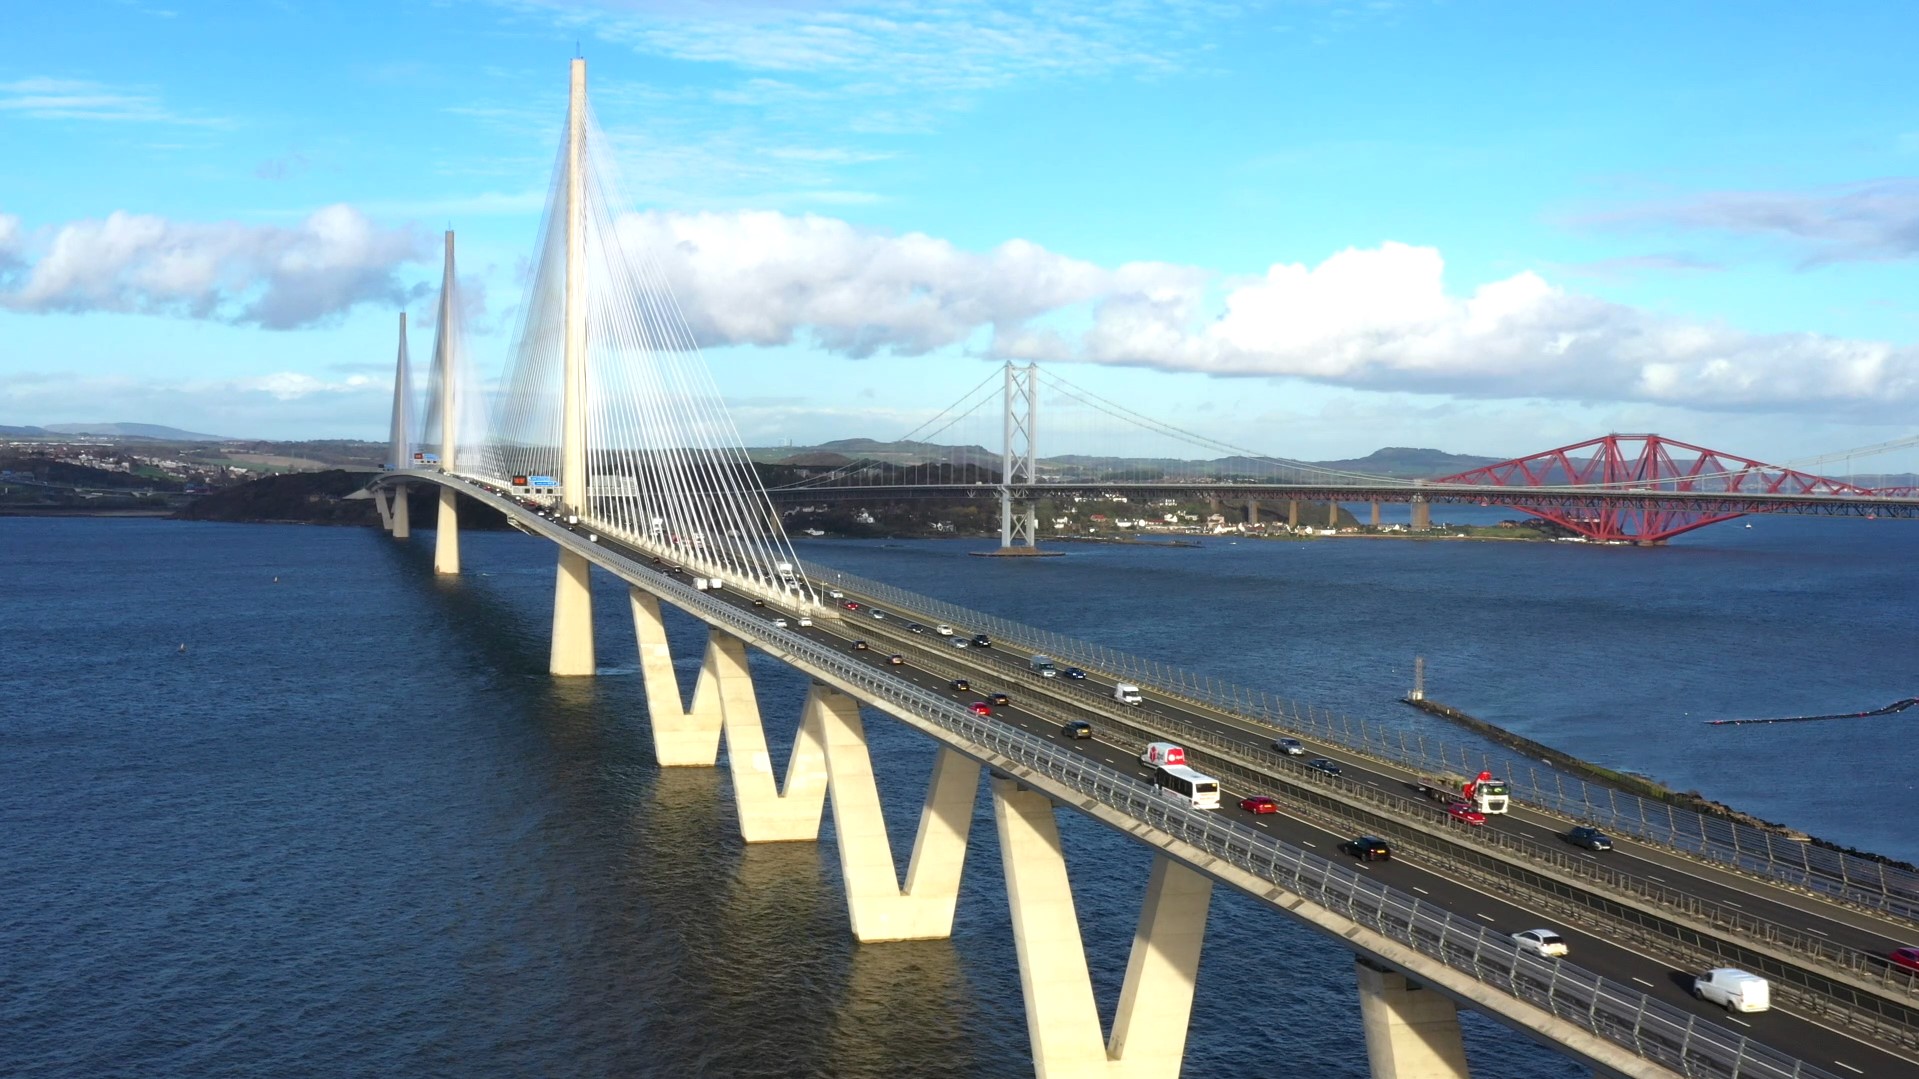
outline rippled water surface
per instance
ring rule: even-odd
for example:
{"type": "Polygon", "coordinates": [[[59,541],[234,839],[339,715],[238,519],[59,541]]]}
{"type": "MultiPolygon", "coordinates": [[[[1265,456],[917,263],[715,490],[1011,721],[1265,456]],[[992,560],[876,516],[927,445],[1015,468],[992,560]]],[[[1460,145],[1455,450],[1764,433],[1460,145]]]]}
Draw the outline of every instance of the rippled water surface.
{"type": "MultiPolygon", "coordinates": [[[[430,534],[406,546],[362,530],[112,520],[0,519],[10,592],[0,609],[6,711],[0,713],[0,1076],[1010,1076],[1031,1071],[988,800],[982,797],[953,940],[859,948],[850,943],[832,843],[742,846],[722,771],[659,770],[651,762],[622,589],[598,582],[601,678],[555,683],[544,674],[552,550],[519,534],[466,535],[467,574],[448,582],[430,574],[430,534]]],[[[1398,722],[1412,654],[1428,656],[1432,695],[1570,751],[1661,777],[1836,838],[1915,858],[1911,832],[1910,719],[1715,730],[1702,717],[1858,710],[1914,693],[1919,639],[1919,529],[1894,523],[1763,520],[1752,530],[1720,526],[1663,550],[1411,542],[1219,543],[1177,552],[1076,546],[1067,557],[1025,562],[963,558],[968,542],[808,543],[809,558],[1372,718],[1398,722]]],[[[1366,1075],[1348,954],[1309,931],[1222,890],[1215,901],[1187,1058],[1191,1075],[1366,1075]]],[[[1144,850],[1070,813],[1061,819],[1102,1008],[1111,1015],[1149,862],[1144,850]]],[[[898,852],[909,849],[931,744],[888,721],[869,725],[898,852]]],[[[1552,1053],[1468,1015],[1468,1051],[1483,1070],[1517,1079],[1584,1074],[1552,1053]]],[[[760,661],[759,691],[777,744],[803,693],[798,677],[760,661]]],[[[672,618],[683,674],[697,663],[698,627],[672,618]]]]}

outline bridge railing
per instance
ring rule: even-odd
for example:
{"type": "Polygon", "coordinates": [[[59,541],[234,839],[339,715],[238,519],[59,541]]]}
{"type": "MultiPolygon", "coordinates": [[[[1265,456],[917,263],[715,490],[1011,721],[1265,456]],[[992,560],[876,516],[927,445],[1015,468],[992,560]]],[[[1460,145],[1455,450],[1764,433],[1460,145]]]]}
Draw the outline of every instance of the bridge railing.
{"type": "Polygon", "coordinates": [[[1052,656],[1063,664],[1093,668],[1187,702],[1357,750],[1425,774],[1451,772],[1473,775],[1483,770],[1505,778],[1517,800],[1578,820],[1895,917],[1919,921],[1919,874],[1878,861],[1791,838],[1727,818],[1707,815],[1529,764],[1520,770],[1509,757],[1496,761],[1486,752],[1280,699],[1272,694],[929,597],[827,566],[808,563],[808,574],[822,587],[844,586],[879,600],[1052,656]]]}
{"type": "Polygon", "coordinates": [[[885,702],[945,731],[975,753],[1030,770],[1414,950],[1683,1075],[1720,1079],[1839,1079],[1834,1074],[1572,964],[1534,957],[1481,923],[1386,886],[1349,865],[1334,862],[1163,796],[1158,789],[1048,740],[960,707],[953,700],[905,681],[797,633],[772,627],[768,622],[541,518],[526,527],[581,553],[776,656],[826,672],[863,693],[869,702],[885,702]]]}

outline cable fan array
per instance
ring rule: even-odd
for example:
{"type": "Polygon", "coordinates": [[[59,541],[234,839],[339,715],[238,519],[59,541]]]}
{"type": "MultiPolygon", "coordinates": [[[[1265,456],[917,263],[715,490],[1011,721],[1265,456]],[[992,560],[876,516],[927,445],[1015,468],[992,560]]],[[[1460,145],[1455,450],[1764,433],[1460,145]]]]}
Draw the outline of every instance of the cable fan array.
{"type": "MultiPolygon", "coordinates": [[[[589,113],[585,122],[579,230],[586,326],[585,419],[588,481],[584,499],[566,496],[588,525],[608,535],[718,576],[814,597],[682,314],[656,261],[636,244],[623,243],[618,180],[605,153],[605,138],[589,113]]],[[[539,496],[561,473],[568,200],[563,146],[547,202],[535,265],[499,402],[475,471],[498,482],[522,478],[530,494],[539,496]]]]}

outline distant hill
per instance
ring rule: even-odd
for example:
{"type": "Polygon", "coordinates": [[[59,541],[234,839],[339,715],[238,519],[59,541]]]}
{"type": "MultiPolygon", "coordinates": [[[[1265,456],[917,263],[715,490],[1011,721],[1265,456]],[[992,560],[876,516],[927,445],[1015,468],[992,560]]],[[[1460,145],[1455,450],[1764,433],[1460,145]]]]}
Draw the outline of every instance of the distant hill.
{"type": "Polygon", "coordinates": [[[197,433],[162,425],[121,422],[105,423],[65,423],[44,425],[44,432],[56,434],[104,436],[179,442],[212,442],[235,441],[226,436],[197,433]]]}
{"type": "Polygon", "coordinates": [[[0,437],[47,437],[54,433],[42,427],[26,426],[0,425],[0,437]]]}
{"type": "Polygon", "coordinates": [[[1315,462],[1318,466],[1330,469],[1386,476],[1412,478],[1446,476],[1500,462],[1510,458],[1461,455],[1433,449],[1396,447],[1378,449],[1364,458],[1315,462]]]}

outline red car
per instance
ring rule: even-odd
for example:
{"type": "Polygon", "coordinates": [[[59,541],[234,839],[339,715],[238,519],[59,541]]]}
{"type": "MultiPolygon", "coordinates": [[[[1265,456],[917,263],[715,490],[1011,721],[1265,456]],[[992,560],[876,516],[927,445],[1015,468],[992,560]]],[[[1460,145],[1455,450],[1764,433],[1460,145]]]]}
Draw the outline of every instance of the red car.
{"type": "Polygon", "coordinates": [[[1470,825],[1480,826],[1486,824],[1486,816],[1465,802],[1459,801],[1450,803],[1445,808],[1445,812],[1454,819],[1470,825]]]}
{"type": "Polygon", "coordinates": [[[1888,956],[1888,960],[1894,965],[1919,972],[1919,948],[1911,947],[1904,947],[1893,950],[1888,956]]]}
{"type": "Polygon", "coordinates": [[[848,610],[856,611],[860,609],[860,604],[853,601],[847,601],[843,603],[843,607],[848,610]]]}
{"type": "Polygon", "coordinates": [[[971,711],[980,716],[990,716],[992,713],[991,706],[984,702],[975,702],[970,705],[971,711]]]}
{"type": "Polygon", "coordinates": [[[1279,805],[1275,799],[1269,796],[1258,795],[1245,798],[1239,802],[1240,808],[1255,815],[1272,814],[1278,811],[1279,805]]]}

